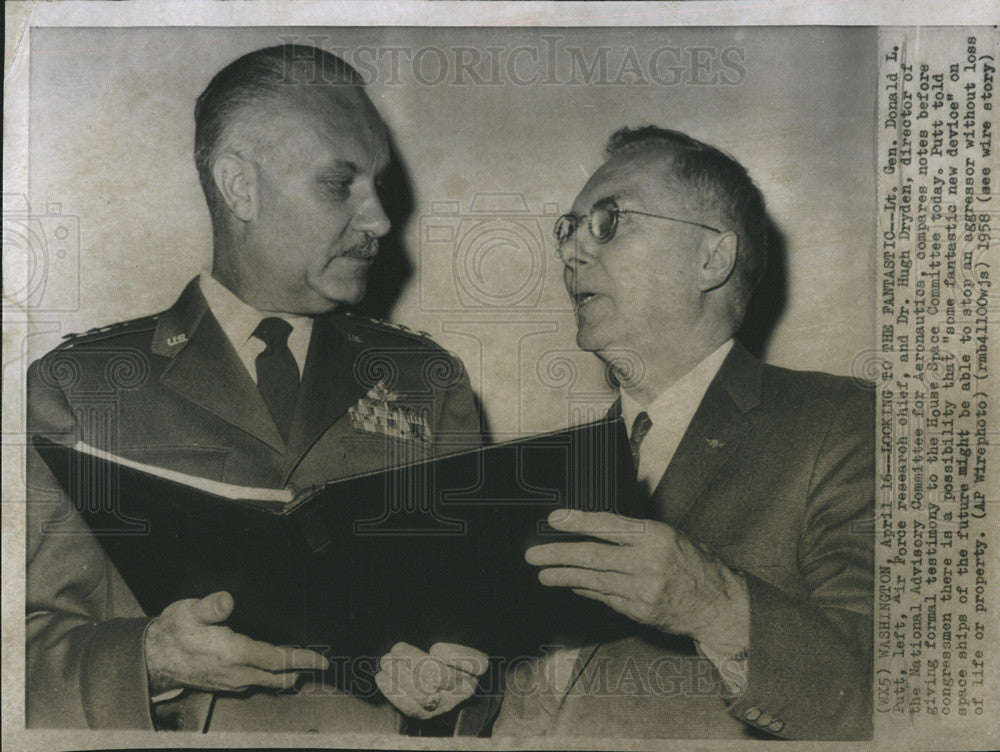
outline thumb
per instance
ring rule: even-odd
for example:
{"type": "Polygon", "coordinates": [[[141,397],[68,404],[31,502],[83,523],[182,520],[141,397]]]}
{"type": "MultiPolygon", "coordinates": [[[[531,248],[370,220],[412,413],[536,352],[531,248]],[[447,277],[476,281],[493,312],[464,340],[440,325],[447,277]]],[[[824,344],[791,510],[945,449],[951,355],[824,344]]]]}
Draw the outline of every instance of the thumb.
{"type": "Polygon", "coordinates": [[[225,591],[220,591],[195,601],[192,607],[192,614],[195,619],[205,624],[217,624],[226,620],[232,612],[234,607],[234,601],[232,595],[225,591]]]}

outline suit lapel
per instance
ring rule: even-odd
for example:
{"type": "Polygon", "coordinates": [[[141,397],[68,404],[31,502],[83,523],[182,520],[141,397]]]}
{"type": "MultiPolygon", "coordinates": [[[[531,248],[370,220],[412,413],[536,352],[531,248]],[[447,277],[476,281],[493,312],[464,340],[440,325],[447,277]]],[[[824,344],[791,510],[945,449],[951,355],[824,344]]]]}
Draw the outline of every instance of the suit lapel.
{"type": "Polygon", "coordinates": [[[354,375],[354,365],[361,346],[345,337],[339,326],[337,315],[328,315],[315,318],[297,402],[296,413],[289,438],[289,450],[285,476],[287,480],[316,441],[365,394],[365,388],[354,375]]]}
{"type": "MultiPolygon", "coordinates": [[[[748,433],[753,424],[751,411],[760,403],[761,364],[737,340],[710,385],[665,472],[651,497],[657,519],[677,527],[686,513],[748,433]]],[[[580,677],[600,647],[598,643],[584,646],[578,655],[567,694],[580,677]]],[[[608,411],[607,418],[622,418],[620,397],[608,411]]]]}
{"type": "Polygon", "coordinates": [[[160,378],[162,383],[186,399],[263,442],[278,452],[285,452],[285,444],[251,378],[213,315],[200,291],[197,278],[188,285],[175,305],[160,317],[152,346],[153,352],[172,359],[160,378]]]}
{"type": "Polygon", "coordinates": [[[662,478],[651,496],[654,513],[659,520],[675,527],[680,526],[686,514],[721,468],[734,453],[752,426],[752,418],[748,413],[760,402],[760,362],[754,358],[737,341],[705,394],[662,478]]]}

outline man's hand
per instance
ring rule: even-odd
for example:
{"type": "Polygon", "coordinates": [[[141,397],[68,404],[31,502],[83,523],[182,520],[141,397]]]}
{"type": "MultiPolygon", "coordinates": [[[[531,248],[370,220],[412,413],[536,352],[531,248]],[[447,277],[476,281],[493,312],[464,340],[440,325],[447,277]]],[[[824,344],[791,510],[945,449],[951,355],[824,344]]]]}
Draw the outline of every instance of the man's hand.
{"type": "Polygon", "coordinates": [[[488,655],[464,646],[447,643],[435,643],[427,653],[411,645],[402,642],[397,644],[381,660],[380,670],[374,680],[384,695],[403,713],[416,719],[425,720],[449,711],[474,694],[479,678],[488,668],[488,655]]]}
{"type": "Polygon", "coordinates": [[[591,536],[600,541],[555,543],[532,546],[524,554],[528,563],[542,567],[538,578],[543,585],[569,587],[577,594],[601,601],[630,618],[668,633],[687,635],[718,650],[740,651],[749,644],[749,600],[745,581],[713,555],[706,547],[666,524],[650,520],[635,520],[608,513],[558,510],[549,515],[549,523],[558,530],[591,536]]]}
{"type": "Polygon", "coordinates": [[[148,625],[144,644],[151,695],[179,688],[188,687],[206,691],[240,691],[253,686],[281,689],[292,688],[301,671],[323,670],[329,667],[328,659],[312,651],[298,648],[280,647],[251,639],[221,625],[230,615],[234,606],[233,597],[223,590],[200,599],[188,599],[174,602],[148,625]]]}

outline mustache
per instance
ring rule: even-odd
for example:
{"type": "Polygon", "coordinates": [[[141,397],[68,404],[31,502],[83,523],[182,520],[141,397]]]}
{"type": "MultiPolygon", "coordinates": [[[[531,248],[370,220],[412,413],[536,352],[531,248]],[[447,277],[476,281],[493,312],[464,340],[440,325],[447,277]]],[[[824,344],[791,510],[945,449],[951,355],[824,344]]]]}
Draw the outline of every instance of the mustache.
{"type": "Polygon", "coordinates": [[[362,240],[346,249],[341,255],[362,260],[373,260],[379,252],[379,241],[377,237],[371,236],[366,236],[362,240]]]}

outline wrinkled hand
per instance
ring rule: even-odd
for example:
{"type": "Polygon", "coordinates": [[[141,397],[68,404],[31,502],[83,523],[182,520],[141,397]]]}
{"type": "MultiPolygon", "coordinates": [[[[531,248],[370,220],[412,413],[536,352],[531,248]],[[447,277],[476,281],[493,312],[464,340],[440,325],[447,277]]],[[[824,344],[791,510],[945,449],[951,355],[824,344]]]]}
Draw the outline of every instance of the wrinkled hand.
{"type": "Polygon", "coordinates": [[[635,621],[668,633],[687,635],[699,641],[723,648],[731,645],[735,651],[747,645],[749,640],[749,599],[745,581],[718,559],[704,546],[666,524],[651,520],[636,520],[608,513],[557,510],[549,516],[549,524],[558,530],[591,536],[598,541],[554,543],[532,546],[525,553],[526,562],[543,568],[538,575],[541,583],[548,586],[570,587],[575,593],[604,603],[635,621]]]}
{"type": "Polygon", "coordinates": [[[449,643],[435,643],[427,653],[407,643],[396,643],[389,653],[381,658],[380,671],[375,677],[376,684],[384,695],[403,713],[416,719],[425,720],[447,712],[473,695],[479,678],[488,668],[488,656],[478,650],[449,643]]]}
{"type": "Polygon", "coordinates": [[[232,613],[234,602],[230,593],[221,591],[202,598],[176,601],[165,608],[161,615],[151,621],[146,631],[144,644],[151,694],[155,695],[169,690],[186,687],[207,691],[240,691],[253,686],[280,689],[290,689],[302,671],[323,670],[329,667],[328,659],[312,651],[298,648],[280,647],[251,639],[221,625],[232,613]]]}

